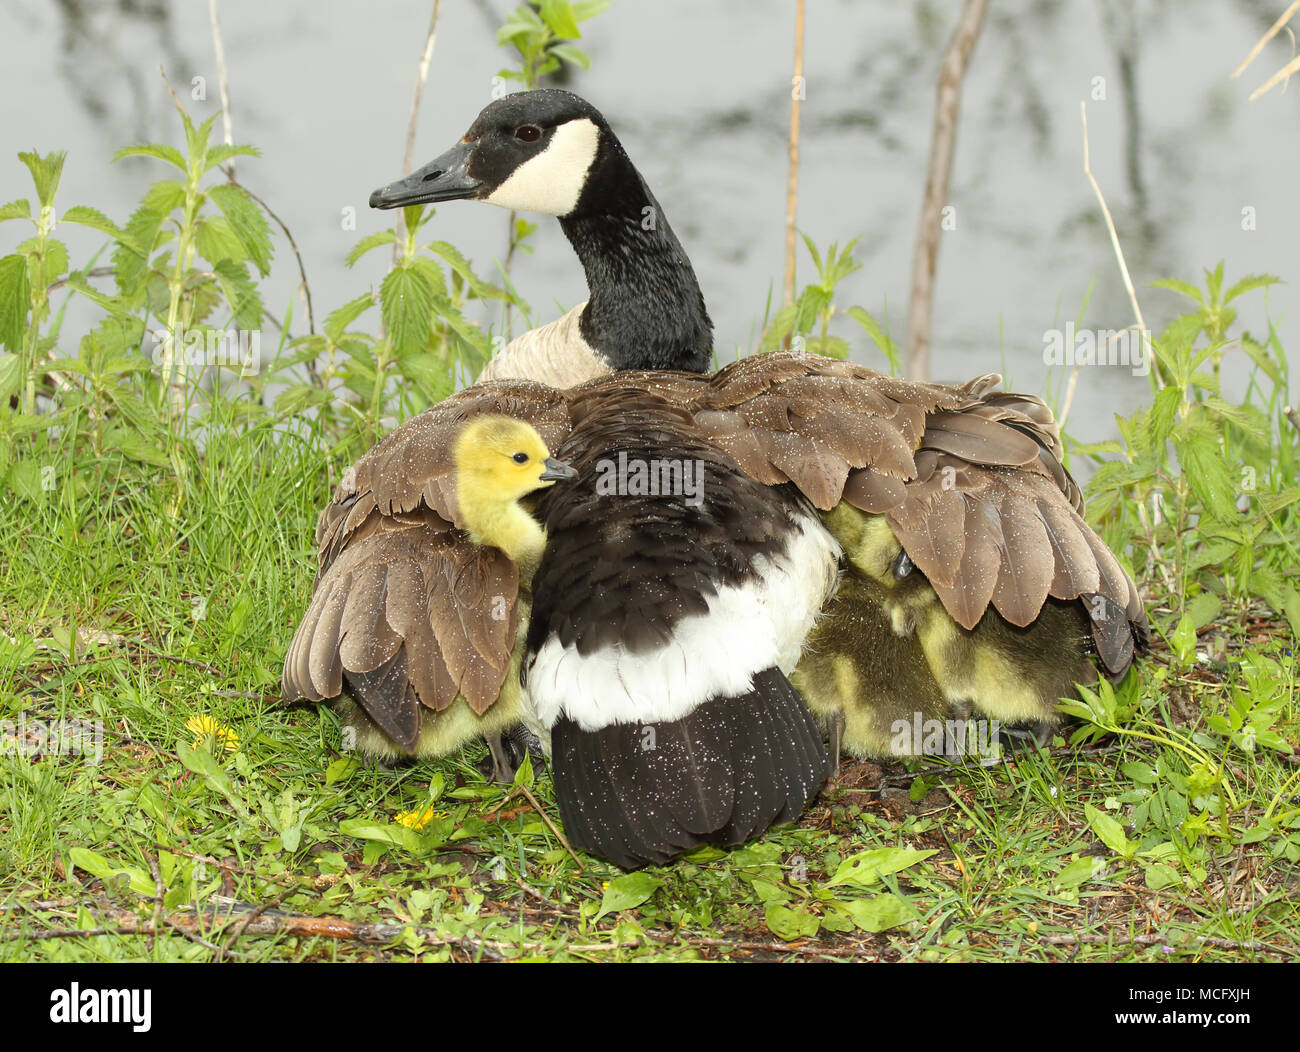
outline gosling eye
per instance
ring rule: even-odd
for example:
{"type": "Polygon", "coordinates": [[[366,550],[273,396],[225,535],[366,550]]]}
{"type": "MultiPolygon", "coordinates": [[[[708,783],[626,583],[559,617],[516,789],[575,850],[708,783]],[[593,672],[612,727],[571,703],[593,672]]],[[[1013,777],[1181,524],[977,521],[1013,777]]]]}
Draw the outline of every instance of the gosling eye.
{"type": "Polygon", "coordinates": [[[893,565],[893,573],[896,578],[900,580],[910,575],[914,568],[914,564],[904,551],[900,551],[899,555],[893,565]]]}
{"type": "Polygon", "coordinates": [[[513,454],[512,459],[516,464],[524,464],[528,462],[529,457],[527,453],[521,451],[513,454]]]}
{"type": "Polygon", "coordinates": [[[542,130],[539,126],[532,124],[526,124],[515,129],[514,134],[515,138],[526,143],[532,143],[538,141],[542,136],[542,130]]]}

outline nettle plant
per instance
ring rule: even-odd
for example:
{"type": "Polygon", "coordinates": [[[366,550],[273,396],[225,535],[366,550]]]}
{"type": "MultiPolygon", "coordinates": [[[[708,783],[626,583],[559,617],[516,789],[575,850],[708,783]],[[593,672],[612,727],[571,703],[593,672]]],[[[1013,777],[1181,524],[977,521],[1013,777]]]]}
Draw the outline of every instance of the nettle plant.
{"type": "Polygon", "coordinates": [[[1293,631],[1300,631],[1300,596],[1294,584],[1294,567],[1300,563],[1298,541],[1297,433],[1283,413],[1289,381],[1287,361],[1272,323],[1265,339],[1232,332],[1237,313],[1230,304],[1246,293],[1275,284],[1272,276],[1248,276],[1224,290],[1222,264],[1205,274],[1206,291],[1177,279],[1155,283],[1190,299],[1195,309],[1174,319],[1152,345],[1157,367],[1151,374],[1154,390],[1152,405],[1119,422],[1120,440],[1082,448],[1082,454],[1117,454],[1119,459],[1101,463],[1089,486],[1089,518],[1123,549],[1146,553],[1145,577],[1163,587],[1173,617],[1166,629],[1184,638],[1216,619],[1226,609],[1242,615],[1257,597],[1288,619],[1293,631]],[[1223,398],[1220,385],[1223,362],[1232,355],[1249,370],[1248,389],[1240,404],[1223,398]]]}
{"type": "Polygon", "coordinates": [[[341,415],[344,428],[355,427],[359,435],[372,444],[384,430],[385,410],[395,395],[405,416],[419,411],[453,393],[458,381],[469,383],[491,357],[492,347],[488,334],[463,314],[468,299],[510,301],[510,294],[476,276],[466,258],[451,244],[439,239],[420,244],[420,234],[435,212],[420,205],[403,208],[402,237],[390,228],[363,237],[345,258],[350,267],[372,250],[387,245],[397,244],[397,259],[380,284],[378,294],[366,292],[328,315],[322,332],[294,340],[298,360],[324,359],[322,374],[329,388],[306,383],[291,384],[278,398],[275,406],[280,413],[294,413],[310,407],[341,415]],[[383,334],[376,336],[356,328],[354,323],[375,306],[379,306],[383,334]],[[352,395],[346,400],[337,399],[337,385],[352,395]]]}
{"type": "Polygon", "coordinates": [[[800,233],[817,274],[817,278],[802,288],[792,303],[771,314],[770,292],[766,313],[770,320],[765,323],[758,349],[762,353],[788,346],[797,351],[819,354],[841,360],[847,359],[850,346],[848,340],[830,333],[831,321],[840,314],[849,317],[864,329],[878,350],[886,356],[891,374],[897,372],[902,354],[886,330],[864,307],[854,305],[842,310],[834,302],[837,285],[863,265],[852,257],[858,238],[841,248],[833,241],[823,257],[810,236],[800,233]]]}
{"type": "MultiPolygon", "coordinates": [[[[249,266],[266,275],[273,250],[263,212],[240,185],[210,182],[213,170],[236,155],[257,153],[252,147],[209,143],[212,119],[197,126],[182,111],[187,153],[163,144],[144,144],[120,150],[115,157],[146,156],[173,166],[181,176],[155,182],[123,228],[94,208],[78,205],[60,213],[55,201],[64,161],[63,153],[18,155],[32,175],[37,203],[21,199],[0,208],[0,218],[28,220],[36,232],[0,261],[0,340],[10,353],[0,360],[0,473],[12,488],[27,496],[50,491],[50,454],[74,469],[83,449],[94,459],[116,450],[126,462],[172,468],[181,475],[194,395],[209,368],[248,371],[238,333],[259,332],[264,308],[249,266]],[[74,296],[94,304],[104,315],[78,342],[75,354],[57,354],[68,342],[62,335],[63,318],[74,296]],[[66,243],[55,234],[67,222],[92,229],[108,238],[83,266],[72,270],[66,243]],[[13,442],[24,437],[34,443],[29,455],[13,461],[13,442]],[[111,267],[94,266],[111,245],[111,267]],[[113,287],[105,289],[94,282],[111,276],[113,287]]],[[[76,470],[61,473],[81,484],[76,470]]]]}

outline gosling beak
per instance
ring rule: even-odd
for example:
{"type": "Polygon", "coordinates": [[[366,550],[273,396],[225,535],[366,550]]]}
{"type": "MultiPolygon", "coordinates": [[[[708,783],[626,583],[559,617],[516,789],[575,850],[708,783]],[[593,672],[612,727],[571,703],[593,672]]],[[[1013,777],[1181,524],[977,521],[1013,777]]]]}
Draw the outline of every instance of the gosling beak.
{"type": "Polygon", "coordinates": [[[549,457],[544,460],[545,471],[540,476],[540,480],[554,482],[571,479],[577,477],[577,471],[568,462],[549,457]]]}
{"type": "Polygon", "coordinates": [[[435,160],[404,179],[389,184],[374,191],[369,198],[370,208],[386,209],[472,197],[483,184],[468,174],[468,167],[478,144],[461,142],[435,160]]]}

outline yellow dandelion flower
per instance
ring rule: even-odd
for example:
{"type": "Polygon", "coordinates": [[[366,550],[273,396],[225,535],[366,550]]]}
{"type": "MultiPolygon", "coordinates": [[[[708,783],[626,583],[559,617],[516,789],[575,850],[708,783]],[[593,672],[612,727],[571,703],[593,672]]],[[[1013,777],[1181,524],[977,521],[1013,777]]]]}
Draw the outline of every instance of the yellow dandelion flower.
{"type": "Polygon", "coordinates": [[[196,716],[188,720],[184,727],[196,737],[191,748],[199,748],[208,738],[224,746],[224,750],[232,752],[239,748],[239,739],[237,733],[208,716],[196,716]]]}
{"type": "Polygon", "coordinates": [[[448,812],[435,810],[432,805],[421,810],[404,812],[397,815],[394,820],[397,823],[417,831],[421,830],[433,819],[439,819],[448,817],[448,812]]]}

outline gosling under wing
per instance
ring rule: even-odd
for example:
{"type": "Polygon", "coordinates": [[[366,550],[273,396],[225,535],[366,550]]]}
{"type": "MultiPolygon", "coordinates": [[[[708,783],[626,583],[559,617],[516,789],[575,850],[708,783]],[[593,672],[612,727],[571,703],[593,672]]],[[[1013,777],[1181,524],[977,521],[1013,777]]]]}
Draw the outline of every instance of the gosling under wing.
{"type": "Polygon", "coordinates": [[[546,442],[557,445],[570,426],[562,393],[532,382],[497,382],[462,391],[396,429],[350,468],[317,523],[318,572],[312,598],[286,654],[281,680],[284,701],[334,702],[362,753],[381,759],[445,755],[477,734],[491,736],[515,723],[519,716],[517,681],[521,600],[517,569],[504,553],[473,544],[461,529],[454,491],[451,449],[456,432],[472,417],[496,413],[530,421],[546,442]]]}
{"type": "Polygon", "coordinates": [[[427,508],[414,512],[373,518],[323,571],[287,654],[281,682],[285,699],[321,702],[347,695],[355,705],[339,710],[363,754],[383,758],[443,755],[478,734],[493,734],[519,720],[517,681],[510,674],[519,622],[517,570],[500,551],[478,547],[427,508]]]}

